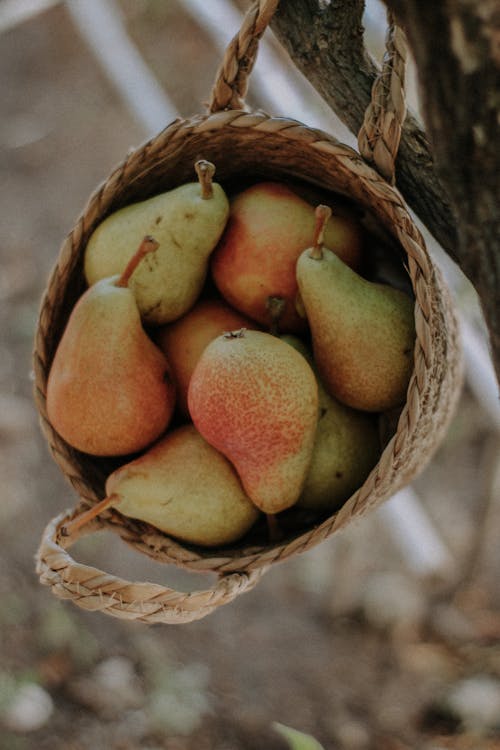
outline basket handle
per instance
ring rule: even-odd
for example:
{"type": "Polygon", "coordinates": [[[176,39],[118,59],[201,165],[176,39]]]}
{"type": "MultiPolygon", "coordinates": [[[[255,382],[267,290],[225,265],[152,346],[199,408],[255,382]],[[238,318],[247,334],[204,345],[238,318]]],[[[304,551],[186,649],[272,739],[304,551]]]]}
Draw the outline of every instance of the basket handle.
{"type": "Polygon", "coordinates": [[[222,63],[217,71],[208,106],[209,114],[230,109],[245,109],[245,98],[248,87],[248,80],[256,59],[259,41],[267,27],[278,6],[279,0],[257,0],[251,6],[245,15],[240,29],[230,42],[226,49],[222,63]]]}
{"type": "MultiPolygon", "coordinates": [[[[396,25],[392,13],[388,12],[388,29],[386,37],[386,49],[381,70],[374,82],[371,93],[371,101],[366,110],[364,120],[358,135],[358,148],[365,161],[373,165],[389,184],[395,184],[395,163],[406,112],[405,89],[406,37],[401,27],[396,25]]],[[[223,60],[217,71],[208,105],[208,112],[213,113],[225,110],[244,109],[249,77],[256,59],[259,41],[278,7],[279,0],[256,0],[246,13],[240,29],[230,42],[225,52],[223,60]]]]}
{"type": "Polygon", "coordinates": [[[396,25],[392,14],[389,10],[388,15],[388,26],[386,38],[386,48],[381,71],[373,83],[371,94],[371,101],[366,110],[364,120],[358,135],[358,148],[365,161],[374,165],[377,170],[391,185],[395,185],[395,163],[401,136],[402,128],[406,114],[405,85],[405,77],[407,50],[406,36],[402,28],[396,25]]]}
{"type": "Polygon", "coordinates": [[[239,595],[253,588],[267,568],[263,567],[248,573],[233,573],[220,576],[212,588],[187,593],[149,582],[131,582],[104,572],[94,567],[76,562],[66,551],[79,538],[104,528],[98,519],[89,523],[71,535],[63,536],[61,528],[76,515],[74,510],[67,510],[50,521],[44,531],[36,557],[38,575],[42,584],[50,586],[54,595],[63,599],[70,599],[80,608],[92,611],[103,611],[112,616],[123,619],[152,623],[179,624],[201,619],[223,604],[229,603],[239,595]]]}

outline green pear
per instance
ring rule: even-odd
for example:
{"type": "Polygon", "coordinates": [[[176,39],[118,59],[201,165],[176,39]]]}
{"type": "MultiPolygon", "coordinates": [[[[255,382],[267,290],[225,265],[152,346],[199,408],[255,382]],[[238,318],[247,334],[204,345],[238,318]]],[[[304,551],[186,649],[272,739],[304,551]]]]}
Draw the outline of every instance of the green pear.
{"type": "Polygon", "coordinates": [[[312,336],[314,359],[319,373],[329,393],[345,404],[359,410],[378,412],[403,404],[413,367],[413,353],[415,337],[414,304],[408,295],[392,287],[366,280],[346,265],[333,253],[323,247],[323,230],[331,209],[320,205],[317,210],[317,224],[313,247],[305,250],[298,259],[296,271],[301,303],[305,309],[312,336]]]}
{"type": "Polygon", "coordinates": [[[199,295],[206,277],[209,257],[224,230],[229,214],[229,203],[222,186],[211,181],[216,168],[209,162],[200,159],[195,165],[199,181],[186,184],[138,203],[123,208],[108,216],[95,230],[89,239],[84,255],[84,274],[90,286],[102,278],[121,273],[143,235],[152,234],[159,243],[158,252],[144,260],[134,273],[129,284],[136,297],[143,321],[152,324],[162,324],[177,319],[192,307],[199,295]]]}
{"type": "MultiPolygon", "coordinates": [[[[311,462],[301,496],[296,506],[318,511],[333,511],[340,507],[356,489],[360,487],[377,461],[381,450],[376,415],[355,410],[341,403],[327,392],[318,377],[318,420],[311,462]]],[[[312,354],[302,340],[295,336],[286,335],[280,337],[302,354],[315,371],[312,354]]]]}
{"type": "Polygon", "coordinates": [[[235,470],[226,458],[203,439],[191,423],[169,433],[138,458],[120,467],[109,476],[106,482],[106,498],[68,524],[62,532],[72,533],[111,505],[125,516],[143,521],[180,540],[206,547],[224,545],[236,541],[247,533],[260,514],[245,494],[235,470]]]}
{"type": "Polygon", "coordinates": [[[54,356],[47,383],[47,414],[52,425],[70,445],[89,454],[106,456],[123,455],[141,450],[156,440],[169,424],[175,405],[175,388],[169,365],[164,355],[144,332],[134,295],[127,285],[130,275],[146,253],[156,250],[158,244],[146,237],[122,275],[100,280],[83,294],[73,309],[54,356]]]}

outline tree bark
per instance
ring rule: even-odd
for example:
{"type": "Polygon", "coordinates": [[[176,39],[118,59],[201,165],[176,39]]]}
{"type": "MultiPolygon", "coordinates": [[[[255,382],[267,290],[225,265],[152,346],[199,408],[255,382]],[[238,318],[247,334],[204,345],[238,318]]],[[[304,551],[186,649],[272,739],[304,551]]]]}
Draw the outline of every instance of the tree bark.
{"type": "Polygon", "coordinates": [[[417,0],[387,0],[405,29],[417,64],[426,129],[431,142],[437,171],[455,207],[459,232],[459,243],[456,255],[462,269],[474,285],[480,297],[488,325],[498,378],[500,382],[500,154],[499,146],[500,62],[500,9],[496,0],[450,0],[446,3],[417,0]]]}
{"type": "MultiPolygon", "coordinates": [[[[489,331],[497,376],[500,383],[500,254],[498,117],[500,52],[500,15],[496,0],[449,0],[445,3],[426,0],[385,0],[407,33],[419,76],[425,131],[411,114],[406,117],[396,165],[396,183],[409,204],[441,245],[459,265],[474,285],[480,297],[489,331]]],[[[356,135],[361,125],[378,69],[364,48],[362,22],[363,0],[282,0],[272,23],[273,29],[293,60],[339,117],[356,135]]]]}

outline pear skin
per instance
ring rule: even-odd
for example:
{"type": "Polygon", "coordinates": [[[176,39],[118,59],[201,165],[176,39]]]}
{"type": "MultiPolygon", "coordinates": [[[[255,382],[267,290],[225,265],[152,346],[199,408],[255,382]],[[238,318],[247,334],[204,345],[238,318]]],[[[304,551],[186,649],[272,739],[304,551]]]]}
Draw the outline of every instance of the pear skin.
{"type": "Polygon", "coordinates": [[[153,234],[159,245],[157,252],[145,258],[131,278],[130,287],[135,294],[143,321],[150,324],[161,324],[177,319],[193,306],[200,293],[206,277],[209,258],[225,227],[229,213],[229,202],[221,185],[212,182],[213,165],[203,160],[196,163],[199,181],[186,184],[141,202],[123,208],[108,216],[95,230],[88,241],[84,258],[84,274],[90,286],[100,279],[121,273],[143,235],[153,234]]]}
{"type": "Polygon", "coordinates": [[[188,416],[187,394],[190,380],[196,364],[205,348],[213,339],[227,331],[236,330],[241,328],[256,329],[258,325],[228,306],[224,301],[217,299],[208,299],[198,301],[191,310],[178,320],[160,327],[155,338],[157,344],[164,353],[170,365],[176,386],[177,400],[177,407],[182,416],[188,416]]]}
{"type": "Polygon", "coordinates": [[[311,459],[317,422],[318,392],[315,376],[305,359],[289,345],[268,333],[240,330],[216,338],[205,349],[198,362],[191,379],[188,394],[188,405],[194,424],[208,442],[223,453],[234,465],[246,492],[255,505],[267,514],[273,514],[292,506],[300,496],[311,459]]]}
{"type": "MultiPolygon", "coordinates": [[[[307,475],[302,494],[296,506],[320,512],[337,510],[363,483],[380,456],[381,450],[377,416],[370,413],[357,411],[346,406],[330,395],[318,378],[318,394],[319,402],[317,427],[311,464],[307,475]]],[[[297,337],[289,335],[281,338],[302,353],[314,370],[312,354],[305,344],[297,337]]]]}
{"type": "Polygon", "coordinates": [[[227,459],[203,439],[190,423],[170,432],[136,459],[120,467],[109,476],[106,482],[107,498],[68,524],[64,533],[71,533],[107,507],[113,506],[123,515],[146,522],[171,536],[183,541],[205,547],[225,545],[238,540],[247,533],[259,516],[259,512],[244,492],[237,474],[227,459]]]}
{"type": "MultiPolygon", "coordinates": [[[[240,193],[231,200],[230,217],[225,231],[211,259],[211,271],[217,287],[229,304],[265,327],[270,324],[267,302],[269,297],[282,297],[286,304],[280,323],[280,332],[300,332],[305,330],[304,320],[297,314],[295,307],[297,288],[295,269],[298,256],[310,244],[315,224],[314,208],[283,183],[263,182],[255,185],[240,193]]],[[[361,225],[350,217],[338,216],[331,219],[326,229],[325,241],[328,247],[342,257],[349,264],[358,267],[361,259],[363,235],[361,225]]]]}
{"type": "Polygon", "coordinates": [[[112,456],[129,454],[141,450],[153,442],[167,428],[175,406],[175,389],[167,360],[144,332],[134,295],[128,287],[120,285],[120,277],[116,276],[98,282],[83,294],[73,309],[54,356],[47,383],[47,413],[52,426],[73,448],[97,456],[112,456]]]}
{"type": "Polygon", "coordinates": [[[297,278],[300,296],[309,323],[313,344],[314,359],[319,373],[329,393],[345,404],[359,410],[378,412],[388,410],[404,403],[409,380],[413,369],[413,353],[415,338],[414,303],[408,295],[389,286],[368,281],[355,272],[319,242],[301,254],[297,263],[297,278]]]}

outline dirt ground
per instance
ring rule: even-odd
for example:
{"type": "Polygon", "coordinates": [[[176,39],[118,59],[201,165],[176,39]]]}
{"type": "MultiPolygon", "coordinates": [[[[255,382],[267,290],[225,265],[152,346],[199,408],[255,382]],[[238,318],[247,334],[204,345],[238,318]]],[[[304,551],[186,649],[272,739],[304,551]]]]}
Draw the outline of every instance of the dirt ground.
{"type": "MultiPolygon", "coordinates": [[[[314,735],[326,750],[496,750],[500,749],[500,557],[497,541],[500,530],[499,440],[466,387],[444,445],[414,485],[452,553],[455,567],[447,580],[417,577],[380,514],[374,513],[305,555],[274,567],[253,590],[203,620],[183,626],[145,626],[82,611],[56,599],[37,582],[33,559],[43,528],[52,516],[75,503],[75,495],[53,462],[40,433],[32,400],[31,351],[40,297],[61,242],[92,190],[143,136],[74,29],[64,7],[56,7],[0,36],[1,245],[0,252],[0,750],[284,750],[288,746],[272,725],[276,721],[314,735]]],[[[202,110],[218,60],[214,48],[182,10],[180,3],[124,2],[131,34],[181,112],[187,115],[202,110]]],[[[154,563],[125,546],[117,537],[101,534],[77,544],[76,556],[120,575],[177,586],[204,587],[208,579],[154,563]]]]}

